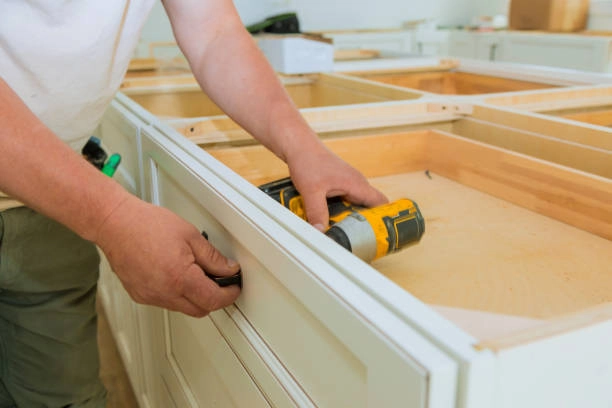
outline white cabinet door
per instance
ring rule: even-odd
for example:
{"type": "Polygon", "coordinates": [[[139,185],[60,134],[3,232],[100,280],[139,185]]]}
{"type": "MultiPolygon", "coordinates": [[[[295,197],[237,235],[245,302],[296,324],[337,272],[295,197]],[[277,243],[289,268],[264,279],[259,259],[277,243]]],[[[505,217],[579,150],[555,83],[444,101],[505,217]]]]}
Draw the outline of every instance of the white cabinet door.
{"type": "Polygon", "coordinates": [[[479,33],[475,35],[475,58],[481,60],[495,61],[503,59],[503,49],[501,39],[497,34],[485,33],[479,33]]]}
{"type": "MultiPolygon", "coordinates": [[[[106,259],[101,255],[99,290],[102,304],[108,319],[116,343],[135,394],[141,405],[145,405],[142,400],[150,388],[145,385],[142,368],[143,358],[141,351],[148,339],[141,339],[139,330],[138,305],[133,302],[112,270],[106,259]]],[[[145,123],[125,109],[122,105],[114,99],[106,112],[95,134],[101,139],[102,145],[108,154],[119,153],[122,158],[121,162],[114,176],[115,180],[131,193],[137,196],[141,195],[141,176],[139,130],[145,123]]]]}
{"type": "Polygon", "coordinates": [[[546,34],[504,33],[503,45],[504,51],[502,60],[505,61],[589,71],[594,72],[607,72],[610,68],[610,46],[612,42],[608,39],[595,37],[546,34]]]}
{"type": "Polygon", "coordinates": [[[475,35],[469,32],[455,31],[451,31],[449,35],[449,43],[448,47],[450,56],[468,58],[476,58],[476,39],[475,35]]]}
{"type": "Polygon", "coordinates": [[[147,195],[152,202],[169,208],[209,234],[211,242],[225,254],[241,262],[243,277],[243,291],[235,307],[213,313],[209,318],[198,320],[167,312],[153,323],[162,329],[150,334],[163,343],[157,359],[162,383],[177,406],[204,406],[221,399],[231,406],[288,405],[334,407],[453,407],[456,401],[457,363],[413,329],[385,304],[377,301],[313,252],[309,247],[261,210],[273,201],[187,140],[175,137],[172,129],[162,126],[163,133],[151,127],[143,129],[143,154],[147,195]]]}
{"type": "Polygon", "coordinates": [[[415,50],[418,54],[430,56],[445,56],[449,54],[449,44],[450,32],[448,31],[425,30],[421,31],[417,30],[415,33],[415,50]]]}

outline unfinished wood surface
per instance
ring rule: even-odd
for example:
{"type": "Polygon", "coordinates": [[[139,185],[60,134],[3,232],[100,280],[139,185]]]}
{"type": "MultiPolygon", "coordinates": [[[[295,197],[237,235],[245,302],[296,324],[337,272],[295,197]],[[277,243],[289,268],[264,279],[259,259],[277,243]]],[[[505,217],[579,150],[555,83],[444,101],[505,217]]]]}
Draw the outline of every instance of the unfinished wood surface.
{"type": "Polygon", "coordinates": [[[441,59],[437,65],[419,65],[408,67],[379,69],[359,70],[352,70],[343,74],[352,76],[371,75],[402,74],[411,73],[441,72],[452,70],[460,66],[460,62],[455,59],[441,59]]]}
{"type": "Polygon", "coordinates": [[[174,87],[184,87],[188,86],[193,90],[200,89],[195,77],[190,73],[183,70],[173,70],[169,71],[147,71],[128,73],[120,85],[120,90],[126,94],[133,93],[149,93],[153,90],[158,91],[174,87]]]}
{"type": "Polygon", "coordinates": [[[474,337],[482,341],[492,340],[505,337],[541,326],[547,320],[522,317],[460,308],[435,305],[429,305],[436,311],[462,329],[474,337]]]}
{"type": "MultiPolygon", "coordinates": [[[[374,262],[373,266],[401,286],[429,304],[534,318],[549,318],[612,300],[612,182],[468,140],[439,133],[422,131],[409,133],[325,141],[330,148],[362,171],[392,200],[402,197],[413,198],[419,205],[425,218],[426,232],[420,244],[374,262]],[[558,221],[551,217],[578,224],[580,229],[558,221]],[[600,233],[604,238],[591,234],[588,230],[600,233]]],[[[256,185],[288,175],[287,167],[262,146],[249,146],[244,148],[210,150],[212,154],[256,185]]]]}
{"type": "Polygon", "coordinates": [[[582,87],[580,88],[566,88],[549,91],[542,91],[530,93],[522,93],[491,97],[484,99],[485,103],[498,106],[513,106],[528,110],[541,110],[560,109],[565,107],[586,106],[590,103],[596,105],[608,103],[612,103],[612,87],[596,87],[586,88],[582,87]]]}
{"type": "MultiPolygon", "coordinates": [[[[348,135],[360,135],[370,131],[379,133],[392,128],[398,131],[412,129],[419,126],[427,127],[434,126],[450,131],[452,121],[461,117],[451,112],[432,109],[431,103],[415,103],[411,102],[404,104],[380,104],[376,106],[349,106],[315,110],[304,110],[300,113],[320,137],[338,136],[344,133],[348,135]]],[[[252,137],[236,123],[226,116],[204,118],[196,122],[187,120],[177,120],[170,123],[173,127],[192,141],[200,146],[231,144],[235,146],[256,143],[252,137]]]]}
{"type": "Polygon", "coordinates": [[[518,130],[551,136],[556,138],[611,151],[612,151],[612,131],[585,126],[576,126],[564,121],[553,120],[549,117],[513,111],[503,108],[498,108],[481,105],[474,105],[473,118],[484,121],[494,123],[501,126],[506,126],[518,130]]]}
{"type": "MultiPolygon", "coordinates": [[[[421,94],[391,87],[381,86],[357,79],[338,77],[330,75],[321,74],[295,80],[283,79],[283,84],[290,97],[298,108],[308,108],[358,104],[397,100],[409,100],[419,98],[421,94]]],[[[223,111],[196,85],[189,87],[178,87],[174,88],[170,85],[163,88],[153,87],[139,89],[131,84],[131,88],[124,89],[125,94],[152,113],[159,116],[180,118],[187,117],[205,117],[222,115],[223,111]]],[[[253,99],[252,103],[257,103],[257,99],[253,99]]]]}
{"type": "MultiPolygon", "coordinates": [[[[424,155],[426,141],[429,131],[412,132],[411,137],[406,138],[404,134],[389,135],[383,139],[376,137],[362,137],[347,139],[338,139],[325,141],[328,146],[350,163],[357,163],[361,171],[369,177],[373,177],[418,170],[424,168],[426,159],[424,155]],[[374,149],[370,144],[373,140],[377,143],[384,143],[384,149],[378,145],[374,149]],[[360,139],[353,144],[354,139],[360,139]],[[342,144],[343,140],[348,142],[342,144]]],[[[235,148],[230,147],[206,149],[210,154],[255,185],[260,185],[273,180],[288,176],[287,165],[267,149],[260,145],[235,148]]]]}
{"type": "Polygon", "coordinates": [[[543,321],[541,324],[528,329],[521,330],[510,335],[502,335],[497,338],[484,341],[475,347],[481,350],[488,349],[496,352],[507,349],[548,338],[558,335],[574,331],[612,320],[612,303],[608,302],[581,311],[543,321]]]}
{"type": "Polygon", "coordinates": [[[354,60],[375,59],[380,57],[380,50],[355,49],[338,49],[334,51],[334,61],[349,61],[354,60]]]}
{"type": "MultiPolygon", "coordinates": [[[[428,169],[467,186],[475,188],[494,196],[612,240],[612,180],[583,172],[440,131],[416,131],[414,132],[377,135],[325,140],[326,145],[344,159],[356,167],[368,177],[375,177],[428,169]]],[[[209,149],[209,152],[255,185],[288,175],[285,164],[261,146],[249,146],[244,148],[209,149]]]]}
{"type": "Polygon", "coordinates": [[[133,58],[129,63],[128,68],[128,72],[141,71],[150,71],[158,69],[159,65],[159,61],[155,58],[133,58]]]}
{"type": "Polygon", "coordinates": [[[372,183],[386,193],[391,200],[406,197],[414,199],[419,205],[425,218],[426,232],[419,244],[373,262],[373,266],[383,274],[425,302],[430,304],[541,319],[573,312],[612,300],[612,241],[593,235],[475,190],[441,176],[432,170],[430,179],[421,171],[371,179],[372,183]]]}
{"type": "MultiPolygon", "coordinates": [[[[577,169],[612,179],[612,150],[606,150],[556,138],[547,134],[542,134],[520,130],[507,126],[494,124],[470,118],[464,118],[453,123],[452,133],[458,135],[490,144],[577,169]]],[[[612,132],[607,142],[612,143],[612,132]]]]}
{"type": "Polygon", "coordinates": [[[409,73],[387,73],[359,74],[360,77],[375,81],[389,84],[433,93],[451,95],[469,95],[518,91],[548,88],[554,88],[554,85],[530,82],[498,77],[461,72],[441,72],[409,73]]]}
{"type": "Polygon", "coordinates": [[[548,114],[561,117],[568,119],[591,124],[606,127],[612,127],[612,105],[603,107],[587,109],[582,109],[558,111],[544,112],[548,114]]]}

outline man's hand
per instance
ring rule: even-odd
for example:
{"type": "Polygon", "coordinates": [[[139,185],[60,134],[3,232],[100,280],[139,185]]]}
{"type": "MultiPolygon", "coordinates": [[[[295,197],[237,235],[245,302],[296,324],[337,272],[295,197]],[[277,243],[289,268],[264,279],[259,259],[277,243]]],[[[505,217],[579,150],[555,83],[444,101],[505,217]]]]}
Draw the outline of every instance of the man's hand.
{"type": "Polygon", "coordinates": [[[384,204],[389,201],[382,193],[370,185],[366,178],[358,171],[329,150],[313,136],[310,147],[301,146],[292,153],[286,154],[286,159],[293,182],[303,198],[308,221],[319,230],[324,231],[329,225],[329,213],[326,198],[340,196],[352,203],[367,207],[371,207],[384,204]]]}
{"type": "Polygon", "coordinates": [[[230,276],[239,272],[239,266],[236,262],[228,260],[205,239],[196,228],[168,210],[149,204],[130,196],[115,209],[99,229],[96,242],[103,251],[115,272],[132,298],[137,302],[154,305],[181,312],[196,317],[202,317],[213,311],[232,304],[241,292],[237,285],[222,288],[205,275],[204,270],[216,276],[230,276]]]}

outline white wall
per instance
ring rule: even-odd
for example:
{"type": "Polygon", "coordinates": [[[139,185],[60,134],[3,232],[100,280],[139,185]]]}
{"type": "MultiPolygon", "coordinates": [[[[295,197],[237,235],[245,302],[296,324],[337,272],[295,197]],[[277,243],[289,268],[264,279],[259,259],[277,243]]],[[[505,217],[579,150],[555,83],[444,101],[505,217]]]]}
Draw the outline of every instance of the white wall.
{"type": "MultiPolygon", "coordinates": [[[[402,26],[403,22],[424,19],[434,19],[439,25],[462,25],[469,24],[474,16],[506,13],[507,0],[340,0],[233,0],[245,25],[252,24],[272,15],[290,11],[297,12],[302,31],[350,29],[394,28],[402,26]]],[[[161,2],[157,2],[146,25],[143,30],[141,43],[137,52],[138,57],[148,55],[148,43],[172,40],[173,36],[161,2]]],[[[156,55],[164,55],[164,48],[156,48],[156,55]]]]}
{"type": "Polygon", "coordinates": [[[464,25],[470,23],[472,17],[485,14],[492,15],[506,12],[508,0],[345,0],[234,0],[243,21],[247,24],[259,21],[268,16],[278,13],[289,11],[296,11],[303,30],[310,31],[340,29],[373,28],[387,28],[400,27],[404,22],[423,19],[434,19],[443,25],[464,25]]]}

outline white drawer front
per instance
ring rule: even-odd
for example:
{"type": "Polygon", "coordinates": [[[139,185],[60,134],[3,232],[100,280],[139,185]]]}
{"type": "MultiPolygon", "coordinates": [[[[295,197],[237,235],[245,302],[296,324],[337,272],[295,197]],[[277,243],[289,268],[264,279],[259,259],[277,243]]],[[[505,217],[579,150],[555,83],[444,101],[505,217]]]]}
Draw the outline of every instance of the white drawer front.
{"type": "Polygon", "coordinates": [[[121,184],[134,195],[141,196],[140,182],[141,178],[141,173],[139,145],[139,128],[145,124],[129,112],[114,100],[107,110],[100,125],[99,130],[101,140],[106,151],[109,156],[114,153],[121,154],[121,162],[114,177],[121,184]]]}
{"type": "MultiPolygon", "coordinates": [[[[381,305],[376,303],[358,288],[339,274],[294,237],[260,211],[246,198],[221,179],[207,165],[217,170],[220,164],[202,151],[189,153],[154,129],[146,128],[143,132],[143,151],[147,197],[153,202],[169,208],[209,234],[211,242],[225,254],[239,260],[243,269],[243,291],[237,303],[238,308],[262,342],[251,346],[265,361],[274,378],[260,381],[257,374],[255,380],[266,396],[277,394],[276,388],[265,384],[279,384],[290,395],[290,400],[300,405],[370,407],[386,406],[449,407],[454,405],[457,369],[453,361],[381,305]],[[347,300],[342,291],[349,293],[352,300],[347,300]],[[393,334],[386,333],[386,328],[391,326],[393,334]],[[331,281],[339,287],[329,287],[331,281]]],[[[175,336],[174,328],[193,340],[190,349],[201,343],[195,354],[201,355],[208,346],[197,339],[204,334],[196,332],[190,319],[171,315],[168,326],[170,339],[175,336]]],[[[222,330],[222,334],[232,343],[234,334],[222,330]]],[[[217,314],[212,314],[211,322],[218,320],[217,314]]],[[[198,149],[189,143],[188,148],[198,149]]]]}

